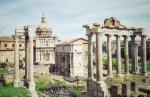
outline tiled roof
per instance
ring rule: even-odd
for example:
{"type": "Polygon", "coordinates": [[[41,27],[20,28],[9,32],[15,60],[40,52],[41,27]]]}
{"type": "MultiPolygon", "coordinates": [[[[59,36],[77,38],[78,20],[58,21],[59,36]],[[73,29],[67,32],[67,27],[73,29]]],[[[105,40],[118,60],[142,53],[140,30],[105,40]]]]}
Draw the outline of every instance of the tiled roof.
{"type": "MultiPolygon", "coordinates": [[[[14,40],[15,39],[11,36],[0,36],[0,41],[4,41],[13,42],[14,40]]],[[[19,41],[24,41],[24,39],[19,39],[19,41]]]]}

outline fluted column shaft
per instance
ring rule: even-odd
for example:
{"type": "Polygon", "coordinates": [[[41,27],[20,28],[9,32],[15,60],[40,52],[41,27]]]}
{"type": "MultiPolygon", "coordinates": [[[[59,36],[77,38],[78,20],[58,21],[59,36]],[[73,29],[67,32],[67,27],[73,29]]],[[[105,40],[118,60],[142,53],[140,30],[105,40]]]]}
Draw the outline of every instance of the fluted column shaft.
{"type": "Polygon", "coordinates": [[[108,67],[108,76],[111,77],[113,76],[112,71],[112,57],[111,44],[111,35],[107,34],[109,35],[105,35],[107,36],[107,53],[108,67]]]}
{"type": "Polygon", "coordinates": [[[93,78],[93,64],[92,51],[93,53],[92,46],[92,34],[88,35],[88,78],[92,80],[93,78]]]}
{"type": "Polygon", "coordinates": [[[96,68],[97,78],[97,82],[102,82],[103,80],[103,64],[102,59],[103,61],[102,56],[102,39],[101,35],[102,37],[101,33],[96,33],[96,61],[97,67],[96,68]]]}
{"type": "Polygon", "coordinates": [[[142,35],[141,37],[142,47],[142,62],[143,66],[142,69],[142,73],[145,75],[147,75],[147,69],[146,56],[146,35],[142,35]]]}
{"type": "Polygon", "coordinates": [[[124,36],[124,45],[125,43],[124,47],[124,51],[125,63],[125,74],[129,74],[129,60],[128,47],[128,36],[124,36]]]}
{"type": "Polygon", "coordinates": [[[121,73],[121,54],[120,41],[120,36],[116,35],[116,40],[117,46],[116,44],[117,48],[116,46],[117,50],[117,53],[116,51],[117,54],[116,53],[117,56],[117,75],[120,75],[121,73]]]}

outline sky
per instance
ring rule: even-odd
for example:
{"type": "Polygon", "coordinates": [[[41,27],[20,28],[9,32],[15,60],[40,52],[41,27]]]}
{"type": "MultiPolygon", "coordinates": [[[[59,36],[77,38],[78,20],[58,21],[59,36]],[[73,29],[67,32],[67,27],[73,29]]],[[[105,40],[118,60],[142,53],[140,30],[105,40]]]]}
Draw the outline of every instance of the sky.
{"type": "Polygon", "coordinates": [[[33,25],[35,29],[40,23],[43,12],[46,19],[47,23],[52,30],[60,39],[65,40],[72,38],[79,37],[84,37],[85,35],[85,30],[82,26],[82,25],[90,23],[98,23],[102,24],[105,18],[114,17],[115,17],[121,21],[121,23],[127,26],[138,27],[143,27],[148,35],[150,35],[150,0],[0,0],[0,35],[2,36],[11,35],[15,33],[15,28],[20,28],[26,25],[33,25]]]}

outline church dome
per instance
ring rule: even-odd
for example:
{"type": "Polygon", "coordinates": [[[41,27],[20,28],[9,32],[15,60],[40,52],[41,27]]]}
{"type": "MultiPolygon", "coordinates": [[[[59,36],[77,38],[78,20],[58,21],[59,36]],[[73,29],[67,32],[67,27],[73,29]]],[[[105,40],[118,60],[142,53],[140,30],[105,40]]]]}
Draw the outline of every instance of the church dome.
{"type": "Polygon", "coordinates": [[[44,14],[41,19],[41,23],[37,26],[36,30],[36,34],[39,36],[43,34],[45,34],[43,35],[48,34],[45,36],[48,36],[52,34],[52,30],[51,29],[47,24],[45,20],[44,14]]]}

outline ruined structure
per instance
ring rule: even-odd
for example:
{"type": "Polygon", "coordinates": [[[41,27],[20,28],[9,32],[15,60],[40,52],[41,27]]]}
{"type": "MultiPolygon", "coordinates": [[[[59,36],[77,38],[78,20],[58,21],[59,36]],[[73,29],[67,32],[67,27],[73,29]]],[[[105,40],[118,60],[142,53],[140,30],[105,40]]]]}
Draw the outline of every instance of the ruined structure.
{"type": "Polygon", "coordinates": [[[16,28],[14,37],[15,41],[15,44],[14,42],[15,46],[14,58],[15,70],[14,85],[14,87],[24,86],[23,85],[27,87],[27,89],[28,87],[32,95],[32,97],[37,97],[37,95],[35,89],[35,84],[33,76],[33,41],[32,30],[31,26],[24,26],[24,29],[17,29],[16,28]],[[19,54],[18,37],[20,36],[24,36],[25,38],[25,80],[23,81],[20,80],[19,75],[19,54]]]}
{"type": "MultiPolygon", "coordinates": [[[[142,50],[142,72],[139,72],[145,76],[147,75],[146,53],[146,34],[145,34],[143,29],[141,28],[132,28],[134,27],[129,28],[123,25],[116,19],[112,17],[108,19],[105,19],[104,24],[105,25],[101,25],[97,23],[87,24],[88,25],[83,25],[84,28],[86,28],[86,34],[88,38],[88,70],[87,89],[88,94],[89,92],[90,97],[109,97],[110,95],[109,90],[108,92],[108,87],[104,81],[103,72],[103,63],[102,56],[103,58],[102,47],[102,43],[103,39],[102,37],[106,36],[107,38],[107,45],[108,51],[107,49],[108,67],[108,73],[107,78],[113,77],[114,75],[112,71],[112,61],[111,42],[111,38],[113,35],[116,37],[117,61],[116,59],[117,64],[117,71],[115,75],[117,75],[119,78],[122,74],[123,75],[127,76],[130,75],[129,68],[129,62],[128,41],[130,36],[132,45],[131,49],[132,55],[132,74],[136,74],[138,71],[137,67],[138,63],[137,57],[138,57],[136,53],[137,53],[137,47],[135,44],[135,38],[138,34],[141,38],[142,50]],[[96,36],[96,65],[96,80],[94,79],[93,74],[93,69],[92,71],[93,65],[92,53],[91,44],[92,38],[95,34],[96,36]],[[121,57],[120,38],[123,37],[124,39],[124,72],[122,72],[121,67],[122,63],[121,62],[121,57]]],[[[126,97],[130,97],[130,84],[125,83],[125,84],[122,85],[122,92],[119,93],[128,96],[126,97]],[[125,89],[125,93],[124,91],[123,89],[125,89]]],[[[112,96],[115,97],[117,96],[112,96]]]]}
{"type": "Polygon", "coordinates": [[[69,41],[64,42],[56,45],[55,54],[55,56],[57,72],[61,73],[60,74],[72,77],[80,76],[81,77],[87,77],[87,66],[88,62],[87,57],[88,57],[87,53],[88,49],[87,50],[88,44],[88,43],[86,39],[82,38],[76,38],[74,39],[73,39],[69,41]]]}

